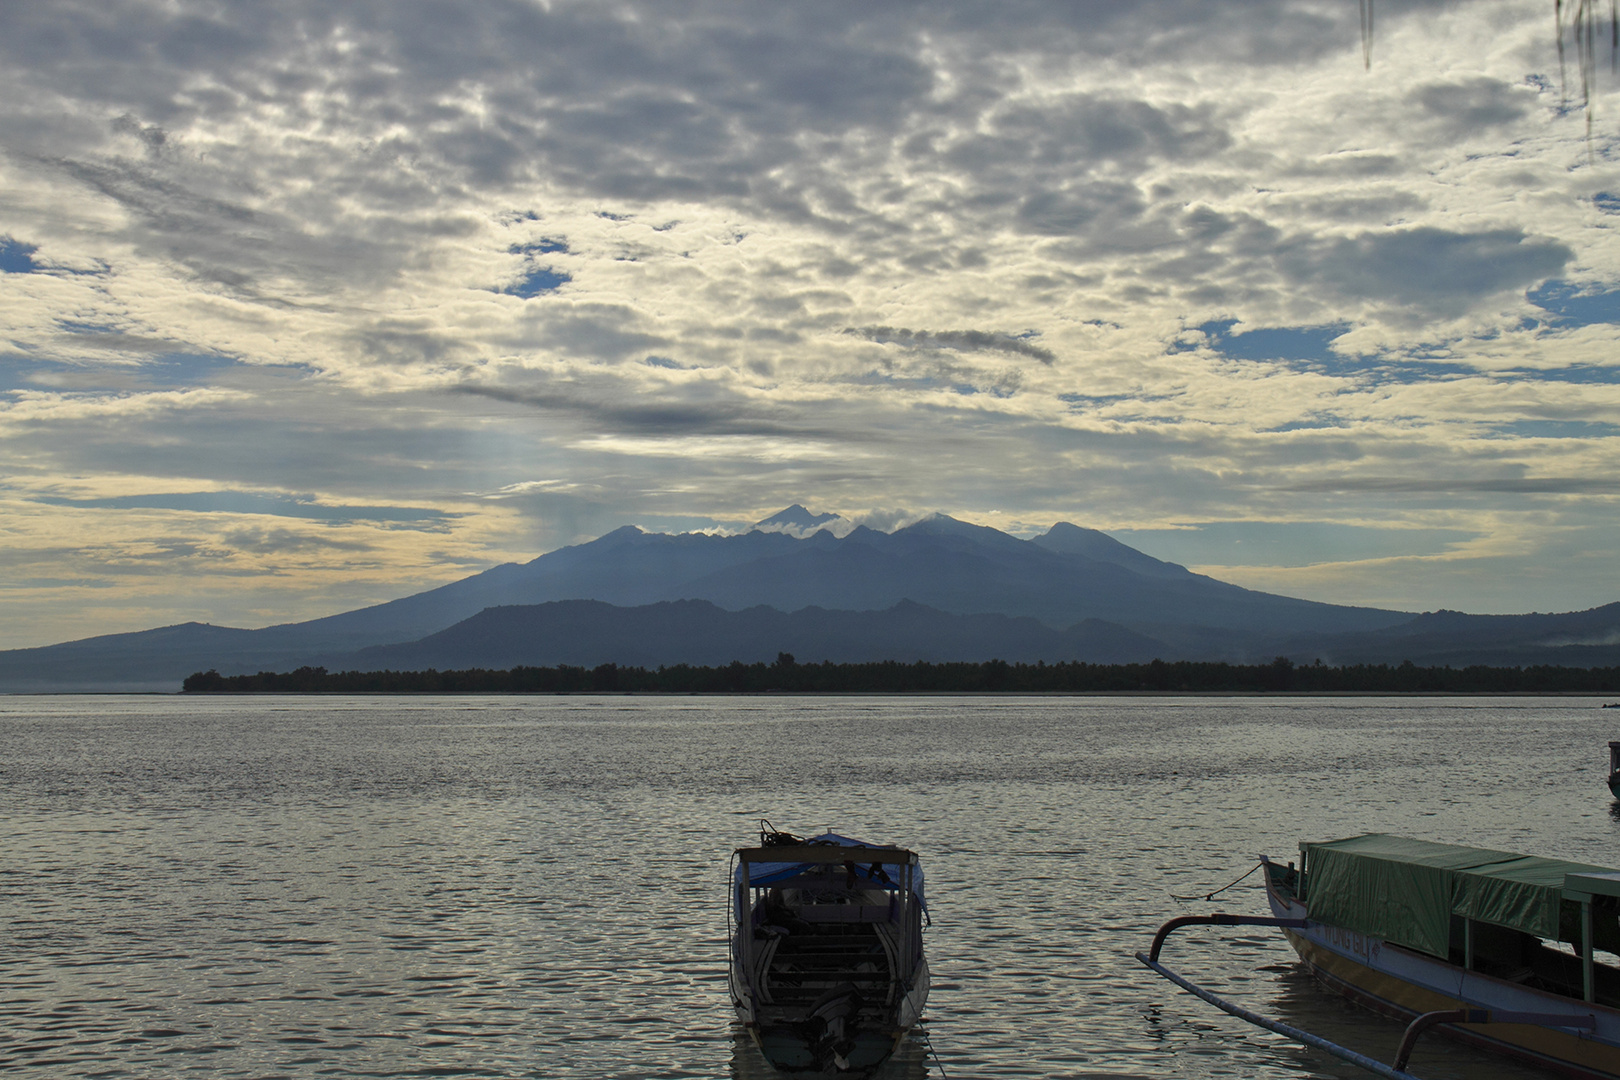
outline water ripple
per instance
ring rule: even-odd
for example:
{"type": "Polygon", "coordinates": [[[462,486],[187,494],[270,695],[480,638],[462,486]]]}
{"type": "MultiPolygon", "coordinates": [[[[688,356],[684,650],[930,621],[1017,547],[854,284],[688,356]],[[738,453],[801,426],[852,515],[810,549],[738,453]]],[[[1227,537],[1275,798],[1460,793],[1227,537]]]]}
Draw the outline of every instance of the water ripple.
{"type": "MultiPolygon", "coordinates": [[[[1200,895],[1238,876],[1260,851],[1288,856],[1298,842],[1375,829],[1615,864],[1616,829],[1603,789],[1605,725],[1594,700],[1547,699],[388,698],[15,698],[0,699],[0,852],[0,1067],[63,1077],[764,1077],[774,1075],[731,1021],[722,970],[726,860],[765,817],[796,831],[837,830],[917,847],[928,865],[934,986],[926,1032],[951,1078],[1350,1077],[1347,1067],[1227,1017],[1155,980],[1129,958],[1165,917],[1190,910],[1171,895],[1200,895]]],[[[1214,931],[1173,941],[1177,967],[1250,1005],[1388,1060],[1400,1031],[1318,991],[1274,937],[1214,931]]],[[[1420,1050],[1413,1070],[1435,1080],[1533,1075],[1442,1044],[1420,1050]]],[[[884,1080],[940,1075],[918,1036],[887,1067],[884,1080]]],[[[1221,896],[1222,910],[1261,911],[1253,879],[1221,896]]]]}

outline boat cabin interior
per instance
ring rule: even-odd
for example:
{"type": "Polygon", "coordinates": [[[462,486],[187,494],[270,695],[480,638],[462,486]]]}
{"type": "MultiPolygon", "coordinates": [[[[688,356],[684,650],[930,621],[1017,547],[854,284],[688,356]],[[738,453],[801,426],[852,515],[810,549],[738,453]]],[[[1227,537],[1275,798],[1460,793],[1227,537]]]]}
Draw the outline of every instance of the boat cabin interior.
{"type": "MultiPolygon", "coordinates": [[[[1585,998],[1583,958],[1574,952],[1561,949],[1531,934],[1510,928],[1453,916],[1447,960],[1467,970],[1578,1000],[1585,998]]],[[[1620,969],[1607,954],[1596,952],[1593,960],[1594,1002],[1611,1007],[1620,1007],[1620,969]]]]}

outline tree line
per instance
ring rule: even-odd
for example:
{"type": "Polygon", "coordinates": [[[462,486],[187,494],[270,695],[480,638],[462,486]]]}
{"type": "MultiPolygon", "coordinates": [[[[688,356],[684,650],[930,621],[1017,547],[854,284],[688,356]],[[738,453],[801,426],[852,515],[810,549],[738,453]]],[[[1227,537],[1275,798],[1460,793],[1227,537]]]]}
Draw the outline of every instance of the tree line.
{"type": "Polygon", "coordinates": [[[302,667],[290,672],[224,676],[213,670],[193,674],[183,681],[185,693],[578,693],[601,692],[688,693],[977,692],[1000,693],[1050,692],[1427,693],[1533,694],[1563,692],[1620,693],[1620,668],[1528,667],[1419,667],[1414,664],[1298,665],[1284,657],[1258,665],[1187,661],[1122,664],[970,662],[887,662],[799,664],[785,652],[775,662],[716,666],[672,665],[654,669],[606,664],[596,666],[516,667],[508,670],[328,671],[323,667],[302,667]]]}

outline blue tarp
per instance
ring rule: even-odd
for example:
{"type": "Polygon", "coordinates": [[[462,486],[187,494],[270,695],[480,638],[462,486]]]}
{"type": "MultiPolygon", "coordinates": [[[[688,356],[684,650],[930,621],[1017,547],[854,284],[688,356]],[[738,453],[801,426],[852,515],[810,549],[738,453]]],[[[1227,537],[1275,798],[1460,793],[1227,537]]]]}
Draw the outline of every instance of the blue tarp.
{"type": "MultiPolygon", "coordinates": [[[[749,884],[753,887],[767,887],[787,881],[818,866],[812,863],[778,862],[751,862],[749,866],[749,884]]],[[[857,863],[857,874],[863,887],[898,891],[904,878],[905,866],[888,862],[882,865],[882,870],[889,875],[890,881],[886,883],[871,871],[870,863],[857,863]]],[[[805,843],[868,847],[883,847],[831,833],[826,833],[808,839],[805,843]]],[[[910,868],[912,891],[923,910],[927,911],[922,866],[918,863],[910,868]]],[[[740,862],[734,871],[734,884],[739,888],[744,881],[740,862]]]]}

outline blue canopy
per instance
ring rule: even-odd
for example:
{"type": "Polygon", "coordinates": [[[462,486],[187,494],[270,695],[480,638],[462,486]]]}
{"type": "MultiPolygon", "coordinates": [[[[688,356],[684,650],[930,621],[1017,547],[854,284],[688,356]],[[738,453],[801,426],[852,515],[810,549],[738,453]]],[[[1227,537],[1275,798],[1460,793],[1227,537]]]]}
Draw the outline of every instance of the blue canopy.
{"type": "MultiPolygon", "coordinates": [[[[769,887],[795,878],[821,864],[806,862],[755,862],[748,863],[748,884],[753,887],[769,887]]],[[[857,861],[856,868],[857,876],[864,879],[864,887],[899,891],[907,868],[903,864],[887,862],[880,864],[881,873],[874,872],[872,864],[857,861]]],[[[828,832],[808,839],[805,844],[874,848],[884,847],[828,832]]],[[[927,910],[924,888],[924,876],[920,862],[910,866],[911,890],[922,909],[927,910]]],[[[734,871],[734,883],[738,888],[743,885],[743,868],[740,861],[734,871]]]]}

